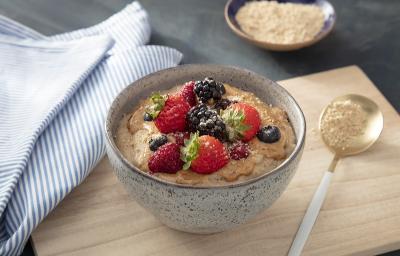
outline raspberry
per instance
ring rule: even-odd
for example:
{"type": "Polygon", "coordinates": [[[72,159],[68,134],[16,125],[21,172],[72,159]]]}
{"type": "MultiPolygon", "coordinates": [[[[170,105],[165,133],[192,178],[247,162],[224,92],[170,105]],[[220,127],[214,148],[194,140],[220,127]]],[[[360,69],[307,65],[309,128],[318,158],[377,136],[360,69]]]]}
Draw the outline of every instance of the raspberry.
{"type": "Polygon", "coordinates": [[[248,157],[250,153],[248,144],[240,141],[233,143],[229,148],[230,159],[239,160],[248,157]]]}
{"type": "Polygon", "coordinates": [[[154,173],[158,172],[171,173],[175,173],[180,170],[181,170],[184,163],[180,158],[180,146],[175,143],[167,143],[158,148],[158,149],[150,158],[148,164],[149,170],[154,173]]]}
{"type": "Polygon", "coordinates": [[[185,139],[189,139],[190,135],[188,132],[176,132],[171,135],[175,138],[175,143],[182,146],[184,145],[184,141],[185,139]]]}
{"type": "Polygon", "coordinates": [[[194,81],[190,81],[190,82],[185,83],[182,88],[180,93],[186,100],[189,104],[191,106],[195,106],[197,103],[196,96],[194,91],[195,83],[194,81]]]}
{"type": "Polygon", "coordinates": [[[155,124],[159,131],[166,134],[178,131],[185,131],[186,125],[186,115],[190,108],[190,107],[186,100],[180,95],[169,95],[162,109],[157,116],[155,120],[155,124]]]}

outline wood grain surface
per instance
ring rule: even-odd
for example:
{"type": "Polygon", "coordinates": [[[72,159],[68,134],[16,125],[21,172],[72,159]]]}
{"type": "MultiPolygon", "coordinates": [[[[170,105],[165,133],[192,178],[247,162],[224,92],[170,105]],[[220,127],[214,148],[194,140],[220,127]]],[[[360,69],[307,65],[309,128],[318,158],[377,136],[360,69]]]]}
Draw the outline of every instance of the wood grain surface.
{"type": "Polygon", "coordinates": [[[304,251],[304,255],[371,255],[386,252],[400,248],[400,119],[398,114],[360,69],[355,66],[343,68],[291,79],[279,82],[299,101],[307,119],[308,128],[305,153],[295,176],[287,189],[273,206],[248,223],[230,231],[212,235],[195,235],[173,230],[163,225],[144,209],[128,198],[122,186],[116,179],[106,158],[96,167],[88,178],[68,196],[39,226],[32,236],[34,246],[38,255],[174,255],[282,255],[286,254],[313,194],[332,157],[331,153],[323,146],[317,131],[318,116],[323,107],[334,97],[349,93],[358,93],[372,98],[380,107],[384,114],[384,129],[380,139],[371,149],[360,155],[343,159],[339,163],[322,209],[304,251]]]}

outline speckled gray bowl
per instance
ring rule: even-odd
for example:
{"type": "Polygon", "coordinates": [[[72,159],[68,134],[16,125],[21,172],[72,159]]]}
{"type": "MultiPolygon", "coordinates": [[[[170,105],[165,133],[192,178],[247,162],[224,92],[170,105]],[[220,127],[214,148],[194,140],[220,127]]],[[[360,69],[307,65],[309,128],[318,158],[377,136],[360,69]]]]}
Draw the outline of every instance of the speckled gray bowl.
{"type": "Polygon", "coordinates": [[[176,68],[167,69],[147,76],[135,82],[122,91],[111,105],[106,121],[107,153],[116,175],[133,199],[153,214],[162,222],[172,228],[188,232],[205,234],[223,231],[234,227],[245,222],[270,206],[284,191],[294,174],[302,155],[305,137],[305,121],[302,111],[296,102],[288,92],[273,81],[247,70],[235,67],[216,65],[183,65],[176,68]],[[114,135],[119,122],[124,114],[130,112],[138,101],[149,96],[151,92],[167,89],[190,80],[200,80],[207,76],[211,76],[218,80],[238,87],[243,90],[253,92],[264,101],[287,111],[290,121],[294,128],[297,139],[295,150],[282,164],[271,172],[240,183],[216,187],[198,187],[171,183],[157,178],[141,171],[122,156],[115,144],[114,135]]]}

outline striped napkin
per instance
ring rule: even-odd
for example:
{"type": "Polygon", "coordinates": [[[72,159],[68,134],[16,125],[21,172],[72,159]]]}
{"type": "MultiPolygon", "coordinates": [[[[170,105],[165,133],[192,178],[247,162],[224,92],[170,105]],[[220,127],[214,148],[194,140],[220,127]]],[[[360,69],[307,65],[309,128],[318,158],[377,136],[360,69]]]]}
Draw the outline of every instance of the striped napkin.
{"type": "Polygon", "coordinates": [[[143,46],[148,42],[150,35],[150,28],[147,14],[138,2],[134,2],[118,13],[96,26],[63,34],[48,37],[5,17],[0,17],[0,217],[0,255],[17,255],[21,253],[30,234],[50,211],[75,187],[81,183],[91,170],[105,154],[103,128],[106,112],[114,97],[127,85],[149,73],[177,65],[182,57],[181,53],[173,49],[161,46],[143,46]]]}

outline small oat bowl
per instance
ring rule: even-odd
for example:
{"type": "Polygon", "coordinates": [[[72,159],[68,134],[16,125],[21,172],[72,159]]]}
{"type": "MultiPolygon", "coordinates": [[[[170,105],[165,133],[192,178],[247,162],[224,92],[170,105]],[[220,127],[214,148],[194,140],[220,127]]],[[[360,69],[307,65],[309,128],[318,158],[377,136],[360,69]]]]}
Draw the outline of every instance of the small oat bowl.
{"type": "Polygon", "coordinates": [[[299,106],[290,94],[283,88],[276,83],[264,77],[247,70],[235,67],[218,65],[183,65],[178,67],[164,70],[151,74],[133,83],[127,87],[116,97],[109,110],[105,126],[107,154],[118,180],[122,183],[130,196],[159,219],[163,223],[172,228],[187,232],[205,234],[219,232],[230,229],[247,221],[273,204],[285,189],[292,178],[301,158],[304,146],[306,125],[303,113],[299,106]],[[211,76],[219,81],[233,85],[242,90],[252,92],[263,101],[285,110],[296,135],[296,144],[294,150],[278,167],[267,173],[241,182],[217,186],[200,186],[172,183],[140,170],[126,159],[121,153],[115,143],[116,130],[121,119],[138,104],[139,100],[147,98],[154,91],[166,90],[190,80],[200,80],[207,76],[211,76]]]}
{"type": "Polygon", "coordinates": [[[273,51],[291,51],[301,49],[315,44],[320,41],[328,35],[333,29],[335,25],[336,21],[336,13],[334,8],[329,1],[325,0],[277,0],[278,3],[290,3],[311,5],[316,6],[320,8],[324,16],[324,21],[323,25],[321,29],[312,39],[300,42],[286,44],[282,43],[277,43],[259,40],[256,39],[242,30],[235,16],[241,7],[252,0],[228,0],[225,6],[224,12],[225,20],[231,30],[237,35],[248,42],[262,48],[273,51]]]}

